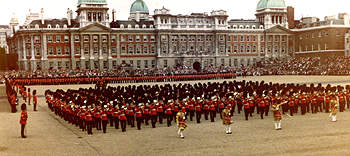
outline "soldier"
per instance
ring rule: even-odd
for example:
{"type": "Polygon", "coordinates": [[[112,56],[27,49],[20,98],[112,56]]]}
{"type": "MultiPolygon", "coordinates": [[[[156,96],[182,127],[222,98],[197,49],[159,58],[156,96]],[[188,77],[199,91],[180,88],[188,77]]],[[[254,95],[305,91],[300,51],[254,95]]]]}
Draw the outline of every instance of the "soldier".
{"type": "Polygon", "coordinates": [[[26,104],[23,103],[21,106],[21,110],[22,110],[20,119],[21,129],[21,136],[22,138],[26,138],[25,134],[24,133],[26,124],[27,124],[28,115],[26,109],[26,104]]]}
{"type": "Polygon", "coordinates": [[[116,105],[113,111],[113,116],[112,114],[113,117],[115,129],[119,129],[119,120],[118,116],[119,118],[119,113],[116,105]]]}
{"type": "Polygon", "coordinates": [[[167,120],[167,126],[170,127],[171,125],[172,119],[173,115],[172,117],[172,112],[171,107],[168,107],[165,112],[167,120]]]}
{"type": "Polygon", "coordinates": [[[331,116],[331,121],[334,122],[336,122],[337,121],[336,116],[338,112],[339,101],[337,100],[334,94],[332,94],[332,99],[330,101],[330,106],[331,104],[330,112],[331,112],[329,116],[330,118],[331,116]]]}
{"type": "Polygon", "coordinates": [[[85,121],[86,120],[87,127],[87,131],[88,135],[92,135],[93,134],[92,131],[93,121],[91,113],[90,108],[88,108],[89,110],[87,113],[85,117],[86,117],[85,121]]]}
{"type": "Polygon", "coordinates": [[[119,116],[119,118],[121,126],[122,132],[126,132],[126,121],[127,119],[126,118],[124,106],[122,106],[122,110],[119,116]]]}
{"type": "Polygon", "coordinates": [[[157,120],[157,111],[155,107],[154,106],[151,110],[151,120],[152,128],[155,128],[157,120]]]}
{"type": "Polygon", "coordinates": [[[215,117],[216,113],[216,109],[214,104],[212,102],[209,109],[210,109],[210,118],[211,122],[214,122],[215,117]]]}
{"type": "Polygon", "coordinates": [[[204,114],[205,120],[208,120],[209,110],[209,106],[207,102],[206,101],[203,107],[204,114]]]}
{"type": "Polygon", "coordinates": [[[108,116],[107,111],[108,113],[107,106],[108,105],[104,105],[104,109],[101,116],[103,117],[101,117],[102,119],[102,125],[103,133],[106,133],[106,130],[108,122],[108,116]]]}
{"type": "Polygon", "coordinates": [[[97,130],[101,130],[101,113],[99,108],[97,109],[96,110],[94,114],[95,121],[95,125],[97,130]]]}
{"type": "Polygon", "coordinates": [[[249,121],[248,120],[248,116],[250,111],[250,107],[249,102],[245,99],[242,100],[242,101],[244,108],[245,120],[249,121]]]}
{"type": "MultiPolygon", "coordinates": [[[[136,110],[136,114],[137,128],[139,130],[141,130],[142,116],[142,110],[143,109],[139,108],[136,110]]],[[[141,105],[141,104],[139,106],[143,107],[141,105]]]]}
{"type": "Polygon", "coordinates": [[[37,99],[36,90],[33,90],[33,101],[34,107],[34,111],[37,111],[37,99]]]}
{"type": "Polygon", "coordinates": [[[278,108],[282,105],[287,103],[288,102],[284,102],[280,104],[273,103],[275,104],[272,105],[271,111],[272,110],[274,114],[275,128],[276,130],[280,130],[282,129],[281,126],[281,122],[282,116],[279,110],[281,108],[278,108]]]}
{"type": "Polygon", "coordinates": [[[223,124],[227,127],[225,127],[226,131],[226,134],[232,134],[231,129],[231,124],[233,123],[232,120],[230,112],[230,110],[227,106],[223,111],[222,109],[222,113],[221,115],[223,120],[223,124]]]}
{"type": "Polygon", "coordinates": [[[196,114],[196,119],[197,123],[200,123],[201,117],[201,104],[199,104],[203,101],[201,100],[196,104],[195,108],[196,114]]]}
{"type": "MultiPolygon", "coordinates": [[[[258,105],[259,105],[259,109],[258,107],[261,119],[265,119],[263,118],[265,111],[265,101],[263,100],[262,99],[258,105]]],[[[265,95],[262,96],[265,97],[265,95]]]]}
{"type": "Polygon", "coordinates": [[[183,107],[182,111],[178,112],[176,117],[176,121],[178,129],[178,134],[183,140],[184,138],[183,132],[184,130],[187,126],[185,118],[186,109],[184,108],[183,107]]]}

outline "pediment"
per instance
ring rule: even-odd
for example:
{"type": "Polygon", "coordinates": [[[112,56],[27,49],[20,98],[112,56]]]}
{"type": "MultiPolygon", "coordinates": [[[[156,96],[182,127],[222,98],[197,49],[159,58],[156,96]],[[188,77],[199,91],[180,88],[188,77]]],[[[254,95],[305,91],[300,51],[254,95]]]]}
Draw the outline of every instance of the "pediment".
{"type": "Polygon", "coordinates": [[[84,27],[80,28],[80,31],[89,32],[98,32],[111,31],[111,29],[105,26],[98,23],[94,23],[89,25],[88,25],[84,27]]]}
{"type": "Polygon", "coordinates": [[[290,30],[283,27],[279,25],[278,25],[276,26],[275,26],[269,29],[265,30],[266,33],[282,33],[280,34],[284,33],[283,34],[287,33],[291,33],[291,31],[290,30]]]}

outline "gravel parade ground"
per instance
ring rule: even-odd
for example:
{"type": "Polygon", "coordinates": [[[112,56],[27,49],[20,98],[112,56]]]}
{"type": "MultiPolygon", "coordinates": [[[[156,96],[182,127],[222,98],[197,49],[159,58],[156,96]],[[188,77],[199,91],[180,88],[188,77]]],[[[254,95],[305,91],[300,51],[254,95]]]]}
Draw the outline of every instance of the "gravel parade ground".
{"type": "MultiPolygon", "coordinates": [[[[70,124],[54,114],[48,108],[43,95],[46,89],[73,89],[92,87],[95,85],[72,85],[30,86],[31,90],[37,89],[38,93],[38,112],[33,112],[33,105],[28,106],[28,123],[26,128],[28,138],[24,139],[20,138],[20,110],[16,113],[10,113],[10,107],[4,94],[4,85],[0,87],[0,156],[22,155],[31,156],[71,156],[93,156],[97,155],[110,156],[134,156],[184,155],[188,156],[203,155],[235,155],[239,156],[262,155],[288,155],[292,156],[299,155],[315,155],[319,156],[350,155],[350,110],[337,114],[338,122],[330,122],[329,114],[323,113],[300,115],[300,110],[296,116],[291,117],[284,115],[282,121],[282,130],[277,132],[274,128],[272,112],[268,117],[261,120],[259,115],[255,114],[248,121],[244,121],[244,115],[235,113],[233,117],[232,135],[226,135],[222,121],[218,115],[213,124],[202,117],[202,121],[199,125],[195,121],[188,121],[188,126],[184,133],[185,139],[177,138],[176,126],[173,122],[171,127],[167,127],[165,122],[153,129],[143,124],[141,130],[127,126],[127,132],[125,133],[108,126],[107,133],[93,129],[93,135],[89,136],[77,127],[70,124]]],[[[240,77],[234,80],[259,81],[282,83],[316,83],[339,85],[345,85],[350,84],[350,76],[263,76],[259,77],[240,77]]],[[[212,80],[206,81],[175,82],[171,83],[197,83],[231,81],[233,80],[212,80]]],[[[156,84],[160,85],[165,83],[145,83],[149,85],[156,84]]],[[[114,86],[131,84],[110,84],[114,86]]]]}

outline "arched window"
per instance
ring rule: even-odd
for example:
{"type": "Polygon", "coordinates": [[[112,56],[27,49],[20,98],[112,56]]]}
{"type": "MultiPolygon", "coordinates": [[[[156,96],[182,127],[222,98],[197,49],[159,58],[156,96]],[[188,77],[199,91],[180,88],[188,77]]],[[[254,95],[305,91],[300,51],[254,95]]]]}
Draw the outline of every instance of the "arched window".
{"type": "Polygon", "coordinates": [[[142,28],[146,28],[148,27],[144,24],[143,23],[142,28]]]}
{"type": "Polygon", "coordinates": [[[63,28],[67,28],[67,26],[68,25],[64,24],[63,28]]]}
{"type": "Polygon", "coordinates": [[[240,24],[239,29],[243,29],[244,27],[245,26],[241,25],[240,24]]]}
{"type": "Polygon", "coordinates": [[[47,27],[48,28],[52,28],[52,27],[49,23],[47,27]]]}
{"type": "Polygon", "coordinates": [[[60,28],[60,27],[57,23],[56,28],[60,28]]]}
{"type": "Polygon", "coordinates": [[[237,29],[237,25],[233,25],[233,29],[237,29]]]}
{"type": "Polygon", "coordinates": [[[248,25],[245,26],[246,29],[250,29],[250,26],[248,25]]]}
{"type": "Polygon", "coordinates": [[[37,23],[35,26],[35,29],[39,29],[39,25],[37,23]]]}
{"type": "Polygon", "coordinates": [[[120,28],[124,28],[124,25],[122,24],[121,23],[120,28]]]}
{"type": "Polygon", "coordinates": [[[139,25],[137,24],[136,23],[135,28],[139,28],[139,25]]]}
{"type": "Polygon", "coordinates": [[[129,23],[128,28],[132,28],[132,27],[129,23]]]}

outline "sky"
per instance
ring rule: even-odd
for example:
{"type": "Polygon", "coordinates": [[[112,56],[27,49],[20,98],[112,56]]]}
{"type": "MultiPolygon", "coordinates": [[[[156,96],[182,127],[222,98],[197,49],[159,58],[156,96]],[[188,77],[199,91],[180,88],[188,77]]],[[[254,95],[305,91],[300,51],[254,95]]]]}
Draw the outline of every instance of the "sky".
{"type": "MultiPolygon", "coordinates": [[[[144,0],[149,8],[151,14],[153,14],[154,9],[159,9],[163,7],[170,9],[171,14],[191,14],[192,12],[199,13],[207,12],[209,13],[213,10],[217,10],[222,9],[227,11],[229,15],[229,19],[255,19],[255,10],[259,0],[144,0]]],[[[5,0],[0,7],[0,25],[7,25],[14,13],[22,25],[30,8],[34,12],[40,12],[40,8],[44,8],[45,14],[45,18],[65,18],[66,16],[67,8],[72,8],[75,12],[78,0],[5,0]]],[[[302,17],[310,17],[308,16],[318,17],[322,20],[325,16],[336,15],[343,12],[350,13],[350,9],[349,0],[334,0],[330,1],[322,0],[285,0],[287,5],[295,7],[295,18],[299,19],[302,17]]],[[[110,11],[110,16],[112,8],[116,9],[117,15],[117,19],[124,20],[128,18],[130,6],[136,0],[107,0],[110,11]]]]}

